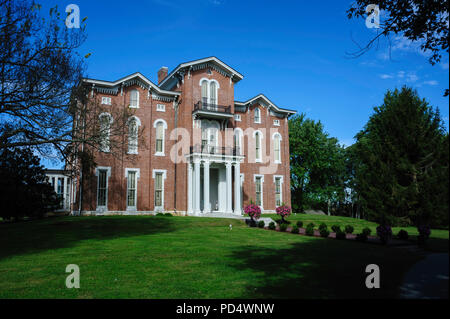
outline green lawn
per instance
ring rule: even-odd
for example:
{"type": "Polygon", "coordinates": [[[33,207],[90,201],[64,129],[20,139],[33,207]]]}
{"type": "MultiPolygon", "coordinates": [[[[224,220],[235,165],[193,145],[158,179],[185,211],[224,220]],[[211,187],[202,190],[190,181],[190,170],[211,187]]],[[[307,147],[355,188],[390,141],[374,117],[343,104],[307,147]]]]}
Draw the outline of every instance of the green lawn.
{"type": "Polygon", "coordinates": [[[58,217],[12,224],[0,224],[0,298],[341,298],[396,297],[403,274],[421,258],[405,249],[329,239],[315,238],[248,227],[238,220],[185,217],[135,216],[58,217]],[[381,270],[381,289],[365,289],[365,266],[373,263],[379,265],[381,270]],[[65,284],[65,268],[67,264],[76,264],[80,267],[81,289],[66,289],[65,284]],[[228,229],[231,221],[233,229],[228,229]]]}

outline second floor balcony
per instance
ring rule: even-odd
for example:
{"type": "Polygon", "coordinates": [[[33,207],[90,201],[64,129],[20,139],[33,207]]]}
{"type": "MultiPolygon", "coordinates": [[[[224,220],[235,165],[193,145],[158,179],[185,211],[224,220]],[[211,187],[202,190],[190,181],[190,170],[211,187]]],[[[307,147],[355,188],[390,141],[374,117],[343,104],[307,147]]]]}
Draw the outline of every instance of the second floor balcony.
{"type": "Polygon", "coordinates": [[[241,156],[239,147],[226,147],[218,146],[207,144],[196,144],[190,147],[190,152],[191,154],[195,153],[207,155],[222,155],[237,156],[241,156]]]}
{"type": "Polygon", "coordinates": [[[213,103],[208,103],[204,101],[199,101],[194,104],[194,109],[192,114],[201,118],[205,118],[226,119],[234,117],[231,111],[231,106],[226,106],[220,105],[213,103]]]}

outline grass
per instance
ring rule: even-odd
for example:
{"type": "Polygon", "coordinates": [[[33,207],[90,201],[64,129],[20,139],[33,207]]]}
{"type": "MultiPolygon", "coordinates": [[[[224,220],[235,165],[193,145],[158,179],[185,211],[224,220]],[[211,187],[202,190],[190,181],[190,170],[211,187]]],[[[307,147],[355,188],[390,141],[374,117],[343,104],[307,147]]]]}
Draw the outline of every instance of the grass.
{"type": "Polygon", "coordinates": [[[99,216],[95,217],[55,217],[42,220],[0,225],[0,298],[365,298],[396,297],[404,274],[420,257],[405,249],[380,246],[361,243],[308,237],[248,227],[242,221],[225,219],[186,217],[140,216],[99,216]],[[369,290],[365,286],[365,266],[374,263],[379,265],[382,272],[381,288],[369,290]],[[76,264],[80,267],[81,289],[66,289],[65,284],[66,275],[65,270],[67,264],[76,264]],[[231,222],[234,229],[228,229],[231,222]]]}

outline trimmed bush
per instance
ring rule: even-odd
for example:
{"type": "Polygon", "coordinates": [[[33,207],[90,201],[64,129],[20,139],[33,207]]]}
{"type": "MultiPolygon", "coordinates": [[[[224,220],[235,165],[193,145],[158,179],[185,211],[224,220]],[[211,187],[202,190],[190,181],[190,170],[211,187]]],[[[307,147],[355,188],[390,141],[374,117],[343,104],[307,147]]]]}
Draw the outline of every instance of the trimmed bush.
{"type": "Polygon", "coordinates": [[[345,228],[345,233],[350,234],[352,234],[354,230],[354,227],[350,225],[347,225],[345,228]]]}
{"type": "Polygon", "coordinates": [[[367,237],[366,233],[362,232],[362,233],[357,234],[356,239],[358,241],[363,242],[367,241],[368,237],[367,237]]]}
{"type": "Polygon", "coordinates": [[[346,239],[346,235],[345,232],[338,230],[340,231],[336,232],[336,239],[341,240],[346,239]]]}
{"type": "Polygon", "coordinates": [[[297,223],[296,224],[298,228],[302,228],[303,226],[303,221],[297,221],[297,223]]]}
{"type": "Polygon", "coordinates": [[[268,228],[271,230],[275,230],[276,228],[276,224],[272,221],[271,223],[270,221],[268,228]]]}
{"type": "Polygon", "coordinates": [[[283,223],[281,225],[280,223],[279,229],[281,232],[285,232],[287,229],[287,224],[283,223]]]}
{"type": "Polygon", "coordinates": [[[260,220],[262,221],[259,221],[257,225],[258,225],[259,228],[264,228],[265,224],[264,221],[260,220]]]}
{"type": "Polygon", "coordinates": [[[340,232],[341,231],[340,226],[336,225],[332,225],[334,226],[331,226],[332,231],[336,233],[340,232]]]}
{"type": "Polygon", "coordinates": [[[366,235],[366,237],[370,235],[371,233],[371,229],[367,227],[365,227],[362,231],[362,233],[366,235]]]}
{"type": "Polygon", "coordinates": [[[156,216],[164,216],[164,213],[157,213],[156,216]]]}
{"type": "Polygon", "coordinates": [[[398,239],[403,240],[408,240],[409,236],[408,232],[402,229],[398,232],[397,237],[398,239]]]}
{"type": "Polygon", "coordinates": [[[291,233],[295,234],[299,234],[299,228],[297,226],[293,226],[291,230],[291,233]]]}
{"type": "Polygon", "coordinates": [[[319,231],[323,230],[327,230],[327,225],[324,223],[322,223],[320,224],[318,230],[319,228],[319,231]]]}
{"type": "Polygon", "coordinates": [[[165,213],[164,216],[168,216],[172,217],[173,215],[170,213],[165,213]]]}
{"type": "Polygon", "coordinates": [[[376,229],[377,235],[382,243],[383,244],[387,244],[390,240],[392,236],[392,230],[390,226],[388,225],[379,225],[376,229]]]}
{"type": "Polygon", "coordinates": [[[307,225],[306,229],[305,234],[309,236],[313,236],[314,234],[314,225],[315,224],[311,223],[307,225]]]}
{"type": "Polygon", "coordinates": [[[330,233],[327,228],[323,228],[325,229],[321,229],[320,232],[321,237],[327,238],[328,237],[330,233]]]}

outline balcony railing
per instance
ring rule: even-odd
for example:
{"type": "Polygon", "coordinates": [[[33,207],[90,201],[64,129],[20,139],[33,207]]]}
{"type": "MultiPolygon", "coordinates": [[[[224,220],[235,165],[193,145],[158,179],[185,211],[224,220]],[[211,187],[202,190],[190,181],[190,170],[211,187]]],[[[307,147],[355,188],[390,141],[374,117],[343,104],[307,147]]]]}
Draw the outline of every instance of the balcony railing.
{"type": "Polygon", "coordinates": [[[221,113],[231,114],[231,106],[225,106],[214,104],[208,103],[201,101],[200,101],[195,104],[194,105],[194,111],[205,111],[221,113]]]}
{"type": "Polygon", "coordinates": [[[190,147],[190,152],[191,154],[196,153],[208,154],[217,155],[226,155],[237,156],[241,155],[239,147],[221,147],[210,145],[203,145],[197,144],[195,145],[190,147]]]}

